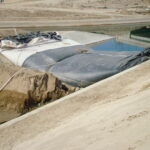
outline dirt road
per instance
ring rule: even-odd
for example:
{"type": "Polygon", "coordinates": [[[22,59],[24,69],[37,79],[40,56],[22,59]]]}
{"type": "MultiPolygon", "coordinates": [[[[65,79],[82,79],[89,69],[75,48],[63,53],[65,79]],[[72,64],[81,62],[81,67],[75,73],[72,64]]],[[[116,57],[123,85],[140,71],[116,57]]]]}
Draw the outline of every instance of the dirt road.
{"type": "Polygon", "coordinates": [[[135,23],[150,23],[150,17],[144,18],[137,18],[133,17],[135,18],[131,18],[115,19],[93,19],[77,20],[59,20],[43,21],[4,21],[0,22],[0,26],[1,28],[4,27],[2,28],[10,27],[8,28],[13,27],[32,27],[49,26],[73,26],[90,25],[97,25],[114,24],[118,24],[135,23]]]}

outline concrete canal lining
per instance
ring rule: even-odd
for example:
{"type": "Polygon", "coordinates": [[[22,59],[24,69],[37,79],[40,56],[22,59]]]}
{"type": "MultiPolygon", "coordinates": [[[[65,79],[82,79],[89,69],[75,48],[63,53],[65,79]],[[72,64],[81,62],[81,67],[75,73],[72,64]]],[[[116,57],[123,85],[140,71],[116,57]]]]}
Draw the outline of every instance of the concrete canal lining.
{"type": "Polygon", "coordinates": [[[91,44],[94,43],[98,42],[102,42],[106,40],[110,40],[111,39],[115,37],[113,37],[108,35],[100,34],[86,32],[80,31],[64,31],[60,32],[63,36],[69,39],[73,40],[82,44],[83,45],[91,44]]]}

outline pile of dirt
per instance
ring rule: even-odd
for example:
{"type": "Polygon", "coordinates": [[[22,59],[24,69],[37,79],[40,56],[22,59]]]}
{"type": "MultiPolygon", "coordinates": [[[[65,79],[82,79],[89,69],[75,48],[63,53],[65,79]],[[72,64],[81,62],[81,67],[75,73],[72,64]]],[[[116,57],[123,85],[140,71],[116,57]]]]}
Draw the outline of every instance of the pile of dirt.
{"type": "Polygon", "coordinates": [[[1,73],[0,80],[0,123],[1,123],[27,112],[31,110],[35,107],[42,105],[47,102],[52,101],[69,94],[75,91],[75,88],[65,85],[59,80],[51,74],[41,72],[29,69],[22,68],[14,65],[12,64],[4,58],[0,63],[0,75],[1,73]]]}

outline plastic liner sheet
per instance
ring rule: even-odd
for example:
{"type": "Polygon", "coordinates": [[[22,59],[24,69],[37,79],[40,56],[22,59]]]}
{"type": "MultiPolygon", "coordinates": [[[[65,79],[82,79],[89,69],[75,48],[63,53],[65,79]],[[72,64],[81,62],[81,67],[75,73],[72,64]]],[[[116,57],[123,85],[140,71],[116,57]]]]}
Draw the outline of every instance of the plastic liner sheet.
{"type": "MultiPolygon", "coordinates": [[[[37,69],[38,70],[49,72],[49,69],[54,65],[57,63],[62,61],[72,56],[76,56],[74,55],[82,53],[84,46],[80,45],[76,45],[76,46],[67,47],[63,47],[54,49],[46,50],[41,52],[35,53],[37,54],[32,55],[25,60],[23,64],[24,67],[37,69]]],[[[87,51],[91,51],[89,50],[87,49],[87,51]]]]}
{"type": "Polygon", "coordinates": [[[134,66],[143,62],[149,59],[150,53],[150,48],[148,48],[141,52],[129,51],[120,52],[116,51],[96,51],[86,48],[88,47],[82,46],[70,46],[72,47],[53,49],[55,50],[47,50],[33,55],[26,59],[23,65],[25,67],[36,69],[43,71],[52,73],[57,77],[63,81],[71,85],[78,87],[85,87],[96,82],[111,76],[124,70],[134,66]]]}

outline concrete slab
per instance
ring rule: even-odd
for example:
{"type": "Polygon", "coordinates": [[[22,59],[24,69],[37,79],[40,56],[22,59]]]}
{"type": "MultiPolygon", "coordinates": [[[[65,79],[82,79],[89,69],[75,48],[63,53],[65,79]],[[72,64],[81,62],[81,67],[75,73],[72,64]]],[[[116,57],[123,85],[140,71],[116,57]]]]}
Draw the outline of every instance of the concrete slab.
{"type": "Polygon", "coordinates": [[[128,34],[125,34],[118,37],[117,40],[119,40],[119,41],[127,43],[132,44],[139,46],[145,47],[146,48],[150,46],[150,43],[148,42],[140,41],[135,39],[131,39],[130,36],[129,32],[128,34]]]}
{"type": "Polygon", "coordinates": [[[65,39],[61,41],[49,40],[40,43],[34,44],[30,46],[19,48],[14,49],[10,50],[9,49],[7,50],[3,50],[0,48],[1,53],[6,57],[12,62],[16,65],[22,66],[25,60],[31,56],[37,53],[48,50],[53,50],[58,48],[62,48],[74,46],[81,45],[81,44],[75,41],[69,39],[65,39]]]}
{"type": "Polygon", "coordinates": [[[114,37],[108,35],[100,34],[92,33],[88,32],[74,31],[66,31],[64,32],[60,32],[62,36],[64,36],[66,38],[71,39],[84,45],[90,44],[98,42],[100,42],[114,38],[114,37]]]}

